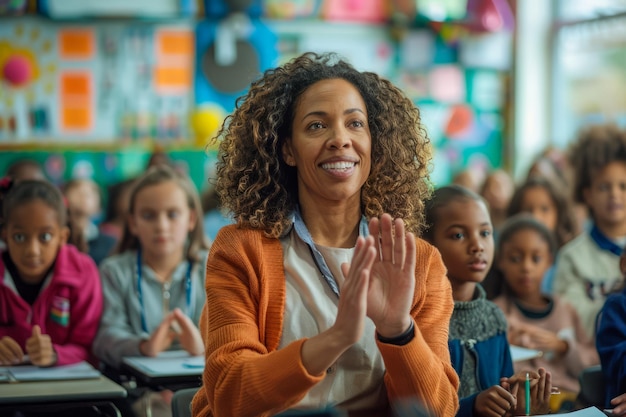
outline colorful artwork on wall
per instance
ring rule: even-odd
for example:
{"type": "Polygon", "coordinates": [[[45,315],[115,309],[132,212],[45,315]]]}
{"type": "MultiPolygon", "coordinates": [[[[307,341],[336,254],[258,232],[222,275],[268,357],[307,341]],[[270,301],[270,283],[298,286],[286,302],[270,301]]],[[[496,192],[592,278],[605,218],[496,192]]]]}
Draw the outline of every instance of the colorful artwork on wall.
{"type": "Polygon", "coordinates": [[[185,21],[160,24],[141,22],[116,22],[62,23],[31,18],[4,21],[0,28],[0,143],[16,144],[27,142],[63,143],[80,141],[89,143],[149,141],[167,143],[187,140],[188,115],[192,104],[194,33],[191,23],[185,21]]]}

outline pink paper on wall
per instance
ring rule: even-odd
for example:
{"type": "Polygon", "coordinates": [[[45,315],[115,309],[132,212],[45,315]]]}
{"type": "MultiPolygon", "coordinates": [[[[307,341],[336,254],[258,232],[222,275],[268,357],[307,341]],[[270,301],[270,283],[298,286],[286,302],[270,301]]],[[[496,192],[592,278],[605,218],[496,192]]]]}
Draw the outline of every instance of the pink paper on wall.
{"type": "Polygon", "coordinates": [[[429,78],[430,90],[430,94],[432,98],[438,101],[449,103],[460,103],[465,101],[466,95],[466,90],[464,72],[458,67],[453,65],[437,66],[431,72],[429,78]]]}
{"type": "Polygon", "coordinates": [[[341,21],[376,22],[382,22],[388,19],[388,11],[385,0],[325,0],[323,8],[323,17],[328,20],[341,21]]]}

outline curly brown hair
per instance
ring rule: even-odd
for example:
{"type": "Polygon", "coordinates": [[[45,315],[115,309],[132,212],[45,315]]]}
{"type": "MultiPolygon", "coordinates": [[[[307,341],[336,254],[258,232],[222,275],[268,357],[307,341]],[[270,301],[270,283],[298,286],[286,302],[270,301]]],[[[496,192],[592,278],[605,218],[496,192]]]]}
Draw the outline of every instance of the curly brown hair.
{"type": "Polygon", "coordinates": [[[626,133],[615,125],[611,124],[591,126],[585,129],[580,132],[577,139],[571,146],[569,150],[569,154],[572,165],[574,169],[574,185],[573,189],[575,202],[585,203],[583,194],[585,189],[589,188],[595,175],[609,164],[613,162],[619,162],[626,163],[626,133]]]}
{"type": "Polygon", "coordinates": [[[372,165],[370,174],[361,191],[361,210],[368,219],[386,212],[397,218],[403,218],[408,230],[419,234],[423,225],[423,200],[430,196],[429,165],[432,155],[431,144],[421,120],[420,112],[402,92],[390,82],[371,72],[360,72],[334,54],[305,53],[282,66],[266,71],[263,76],[252,84],[247,94],[237,100],[237,108],[224,122],[214,141],[221,140],[218,153],[216,189],[224,207],[231,211],[240,227],[261,229],[270,237],[281,237],[291,224],[290,216],[298,204],[297,169],[287,165],[282,158],[283,142],[291,135],[294,112],[299,98],[307,88],[320,81],[330,79],[342,79],[351,83],[359,92],[365,102],[372,141],[372,165]]]}

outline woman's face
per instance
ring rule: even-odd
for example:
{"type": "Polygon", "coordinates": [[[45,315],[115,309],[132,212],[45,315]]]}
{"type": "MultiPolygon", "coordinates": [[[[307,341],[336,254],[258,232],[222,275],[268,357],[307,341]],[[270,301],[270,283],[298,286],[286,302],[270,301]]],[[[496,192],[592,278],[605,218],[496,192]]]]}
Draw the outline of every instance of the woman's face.
{"type": "Polygon", "coordinates": [[[317,82],[309,87],[300,97],[295,105],[294,118],[292,122],[292,136],[285,141],[283,148],[283,158],[287,164],[296,168],[298,177],[299,203],[305,207],[312,204],[329,206],[348,203],[360,204],[360,191],[369,175],[371,167],[371,136],[368,124],[368,116],[365,102],[356,88],[350,83],[342,79],[330,79],[317,82]]]}

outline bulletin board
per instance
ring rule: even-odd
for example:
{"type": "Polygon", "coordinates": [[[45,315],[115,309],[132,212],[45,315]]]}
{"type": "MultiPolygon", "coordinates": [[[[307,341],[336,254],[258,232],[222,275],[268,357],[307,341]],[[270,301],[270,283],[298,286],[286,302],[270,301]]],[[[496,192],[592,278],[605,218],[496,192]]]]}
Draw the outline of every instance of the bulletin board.
{"type": "Polygon", "coordinates": [[[183,20],[164,23],[103,21],[97,22],[57,22],[25,17],[17,19],[4,20],[0,28],[0,66],[6,68],[7,61],[15,71],[0,76],[0,144],[18,144],[26,142],[66,143],[75,141],[83,143],[132,143],[148,140],[159,143],[185,142],[189,136],[187,129],[193,93],[194,30],[192,22],[183,20]]]}
{"type": "Polygon", "coordinates": [[[431,178],[436,186],[449,183],[456,172],[469,169],[483,174],[504,165],[504,137],[506,130],[506,101],[511,54],[510,34],[503,33],[483,34],[464,34],[463,41],[453,37],[446,38],[446,28],[439,27],[437,31],[429,28],[417,29],[406,35],[401,46],[401,60],[395,81],[415,103],[420,110],[423,122],[435,149],[431,178]]]}

